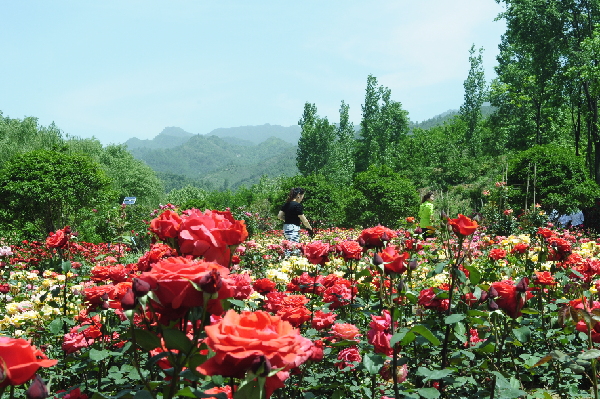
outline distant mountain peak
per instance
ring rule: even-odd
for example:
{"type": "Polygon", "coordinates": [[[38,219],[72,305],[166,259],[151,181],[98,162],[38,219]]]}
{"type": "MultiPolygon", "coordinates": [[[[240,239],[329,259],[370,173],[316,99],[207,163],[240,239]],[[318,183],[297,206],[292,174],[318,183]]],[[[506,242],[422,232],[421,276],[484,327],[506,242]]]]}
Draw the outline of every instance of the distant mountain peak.
{"type": "Polygon", "coordinates": [[[188,138],[195,135],[186,131],[179,127],[165,127],[161,133],[160,132],[159,136],[162,135],[177,137],[186,137],[188,138]]]}

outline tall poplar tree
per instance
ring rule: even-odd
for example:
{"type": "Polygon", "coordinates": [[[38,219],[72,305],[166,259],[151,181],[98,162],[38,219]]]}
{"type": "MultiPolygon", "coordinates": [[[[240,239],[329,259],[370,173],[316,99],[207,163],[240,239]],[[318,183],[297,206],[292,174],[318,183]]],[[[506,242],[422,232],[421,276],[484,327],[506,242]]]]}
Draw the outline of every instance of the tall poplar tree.
{"type": "Polygon", "coordinates": [[[485,72],[482,64],[483,60],[483,48],[480,48],[477,53],[473,44],[469,52],[469,56],[470,68],[468,76],[463,85],[465,90],[464,101],[460,108],[460,114],[467,127],[465,134],[465,140],[472,155],[477,155],[480,146],[479,139],[476,135],[477,128],[482,117],[481,108],[487,96],[487,87],[485,79],[485,72]]]}
{"type": "Polygon", "coordinates": [[[378,85],[377,79],[372,75],[368,75],[367,84],[364,106],[362,106],[363,116],[361,123],[360,137],[357,141],[356,170],[358,172],[367,170],[370,165],[380,166],[385,165],[390,166],[395,155],[397,146],[405,139],[409,127],[408,112],[402,109],[401,103],[391,99],[391,89],[378,85]]]}
{"type": "Polygon", "coordinates": [[[321,119],[317,114],[317,105],[306,102],[303,114],[298,123],[301,127],[301,136],[299,140],[296,161],[297,167],[302,175],[306,176],[319,173],[326,168],[332,156],[335,139],[336,131],[335,125],[331,124],[326,117],[321,119]]]}

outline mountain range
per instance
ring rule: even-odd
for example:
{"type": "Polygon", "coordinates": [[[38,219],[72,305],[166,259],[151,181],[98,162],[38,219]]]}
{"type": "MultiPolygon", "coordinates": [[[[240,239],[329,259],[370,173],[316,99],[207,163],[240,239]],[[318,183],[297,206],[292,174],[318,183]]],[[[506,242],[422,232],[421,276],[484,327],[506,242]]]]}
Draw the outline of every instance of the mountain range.
{"type": "MultiPolygon", "coordinates": [[[[151,140],[141,140],[134,137],[124,143],[136,158],[145,161],[165,182],[166,191],[188,185],[193,185],[212,190],[234,189],[243,185],[249,186],[259,181],[262,176],[292,176],[298,173],[296,165],[296,151],[301,132],[300,125],[286,126],[265,124],[258,126],[246,126],[216,129],[207,134],[192,134],[178,127],[167,127],[159,134],[151,140]]],[[[433,126],[442,124],[456,115],[457,111],[451,110],[420,123],[411,123],[409,127],[426,129],[433,126]]]]}

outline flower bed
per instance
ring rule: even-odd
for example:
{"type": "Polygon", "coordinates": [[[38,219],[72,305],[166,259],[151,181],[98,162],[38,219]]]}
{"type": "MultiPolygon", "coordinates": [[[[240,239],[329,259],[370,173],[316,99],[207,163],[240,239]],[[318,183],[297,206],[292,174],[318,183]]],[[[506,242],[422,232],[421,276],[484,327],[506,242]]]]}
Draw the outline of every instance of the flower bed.
{"type": "Polygon", "coordinates": [[[284,241],[279,230],[248,238],[244,223],[233,218],[229,212],[167,210],[149,224],[157,240],[147,253],[134,255],[125,247],[79,243],[66,228],[51,235],[46,243],[24,243],[2,252],[4,271],[0,288],[2,341],[0,346],[24,348],[32,354],[24,369],[0,352],[5,361],[0,387],[19,397],[29,387],[29,397],[44,397],[45,391],[58,398],[172,398],[176,397],[219,398],[439,398],[550,398],[597,397],[597,359],[600,355],[600,303],[597,296],[600,244],[581,233],[540,227],[535,234],[508,237],[488,236],[476,222],[461,215],[449,221],[436,238],[424,240],[409,227],[395,231],[379,225],[360,231],[335,229],[321,231],[313,239],[303,236],[301,245],[284,241]]]}

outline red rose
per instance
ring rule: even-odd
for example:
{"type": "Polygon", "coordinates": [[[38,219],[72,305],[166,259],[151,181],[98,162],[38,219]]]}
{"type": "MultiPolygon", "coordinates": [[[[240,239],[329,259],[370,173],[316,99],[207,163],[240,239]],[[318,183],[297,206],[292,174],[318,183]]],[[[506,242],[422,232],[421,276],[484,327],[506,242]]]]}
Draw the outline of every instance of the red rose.
{"type": "Polygon", "coordinates": [[[287,321],[294,327],[300,327],[304,323],[310,320],[312,314],[306,307],[302,306],[295,307],[282,307],[278,310],[277,315],[281,317],[282,320],[287,321]]]}
{"type": "Polygon", "coordinates": [[[418,300],[418,304],[422,306],[427,309],[435,309],[439,311],[446,311],[449,306],[449,299],[441,299],[437,297],[437,293],[444,291],[439,289],[437,291],[432,288],[428,288],[421,291],[418,300]]]}
{"type": "Polygon", "coordinates": [[[534,280],[535,283],[541,285],[549,285],[553,286],[557,284],[554,278],[550,272],[546,271],[540,272],[542,271],[534,271],[535,275],[534,280]]]}
{"type": "Polygon", "coordinates": [[[236,299],[241,299],[241,300],[250,298],[250,297],[254,291],[250,275],[247,273],[241,273],[239,274],[230,274],[230,285],[233,290],[233,297],[236,299]]]}
{"type": "Polygon", "coordinates": [[[218,290],[218,299],[225,299],[233,296],[233,292],[226,277],[229,275],[229,269],[218,264],[201,260],[192,260],[182,257],[170,257],[157,262],[150,271],[142,274],[138,279],[149,283],[160,302],[159,307],[170,307],[174,309],[194,307],[203,305],[203,292],[196,289],[192,283],[199,284],[204,277],[210,274],[213,269],[220,275],[224,282],[218,290]]]}
{"type": "Polygon", "coordinates": [[[347,367],[354,368],[358,362],[363,361],[358,350],[356,347],[351,347],[344,349],[339,353],[337,359],[340,361],[334,364],[341,370],[347,367]]]}
{"type": "Polygon", "coordinates": [[[529,246],[525,243],[519,243],[515,245],[511,251],[511,253],[515,254],[523,254],[526,252],[527,252],[529,246]]]}
{"type": "MultiPolygon", "coordinates": [[[[227,385],[228,386],[220,387],[215,387],[208,390],[204,391],[204,394],[215,394],[224,393],[226,394],[228,399],[233,399],[232,391],[231,386],[227,385]]],[[[215,397],[209,397],[205,399],[215,399],[215,397]]]]}
{"type": "Polygon", "coordinates": [[[67,244],[71,231],[70,227],[67,226],[62,229],[60,229],[55,232],[50,232],[46,240],[46,244],[47,248],[63,248],[67,244]]]}
{"type": "Polygon", "coordinates": [[[311,326],[317,330],[322,330],[330,327],[334,323],[337,316],[335,313],[327,313],[320,310],[317,310],[314,314],[311,322],[311,326]]]}
{"type": "Polygon", "coordinates": [[[304,254],[311,264],[319,264],[324,265],[329,259],[329,253],[330,245],[321,241],[312,241],[304,247],[304,254]]]}
{"type": "Polygon", "coordinates": [[[529,291],[522,293],[518,292],[517,288],[512,280],[505,280],[503,281],[491,283],[490,289],[495,289],[498,294],[497,298],[492,298],[498,306],[501,309],[512,318],[516,318],[522,315],[521,310],[524,306],[526,301],[533,296],[529,291]]]}
{"type": "Polygon", "coordinates": [[[383,247],[383,242],[386,241],[387,242],[396,237],[396,232],[384,226],[379,225],[371,228],[364,229],[359,236],[358,241],[360,242],[362,241],[367,248],[376,247],[383,247]]]}
{"type": "Polygon", "coordinates": [[[175,212],[171,210],[166,210],[160,215],[156,218],[151,221],[150,225],[149,230],[157,236],[161,241],[165,241],[169,238],[175,238],[178,236],[180,225],[182,220],[180,216],[175,212]]]}
{"type": "Polygon", "coordinates": [[[498,260],[506,258],[507,253],[506,252],[504,249],[497,248],[493,248],[495,249],[490,250],[489,255],[490,258],[494,260],[498,260]]]}
{"type": "Polygon", "coordinates": [[[336,245],[336,251],[341,254],[341,255],[346,262],[352,259],[359,260],[362,255],[363,249],[357,241],[348,240],[340,243],[336,245]]]}
{"type": "Polygon", "coordinates": [[[204,375],[221,375],[226,377],[243,378],[256,361],[262,357],[267,360],[272,369],[283,369],[275,375],[266,379],[267,398],[276,389],[283,386],[283,382],[289,375],[289,371],[305,362],[311,355],[313,344],[310,340],[301,336],[299,330],[293,328],[291,324],[267,313],[262,311],[237,313],[230,309],[218,323],[204,327],[207,335],[205,342],[216,354],[196,369],[204,375]]]}
{"type": "Polygon", "coordinates": [[[172,256],[177,256],[176,250],[165,244],[160,243],[156,243],[151,245],[150,250],[146,252],[143,256],[139,258],[137,265],[137,270],[142,272],[150,270],[153,264],[164,258],[172,256]]]}
{"type": "Polygon", "coordinates": [[[458,218],[454,219],[448,218],[448,222],[451,227],[453,231],[456,235],[465,237],[473,234],[478,227],[478,223],[475,221],[461,214],[458,214],[458,218]]]}
{"type": "Polygon", "coordinates": [[[55,365],[59,361],[48,359],[45,354],[24,339],[4,337],[0,337],[0,357],[3,361],[3,373],[5,373],[5,379],[0,382],[0,389],[10,385],[20,385],[32,379],[37,371],[41,367],[50,367],[55,365]]]}
{"type": "Polygon", "coordinates": [[[410,256],[408,252],[398,253],[395,245],[389,245],[381,252],[379,254],[384,263],[384,268],[387,273],[396,273],[400,274],[406,271],[406,261],[410,256]]]}
{"type": "Polygon", "coordinates": [[[267,278],[261,278],[263,279],[258,279],[254,281],[253,286],[254,290],[255,290],[261,294],[264,295],[275,290],[276,288],[276,283],[271,280],[267,278]]]}
{"type": "Polygon", "coordinates": [[[179,233],[178,241],[182,255],[191,255],[195,257],[204,257],[205,260],[218,263],[225,266],[229,266],[230,256],[230,246],[241,244],[247,238],[248,234],[244,221],[234,220],[230,212],[223,212],[206,210],[204,213],[196,209],[188,211],[183,215],[179,233]]]}

